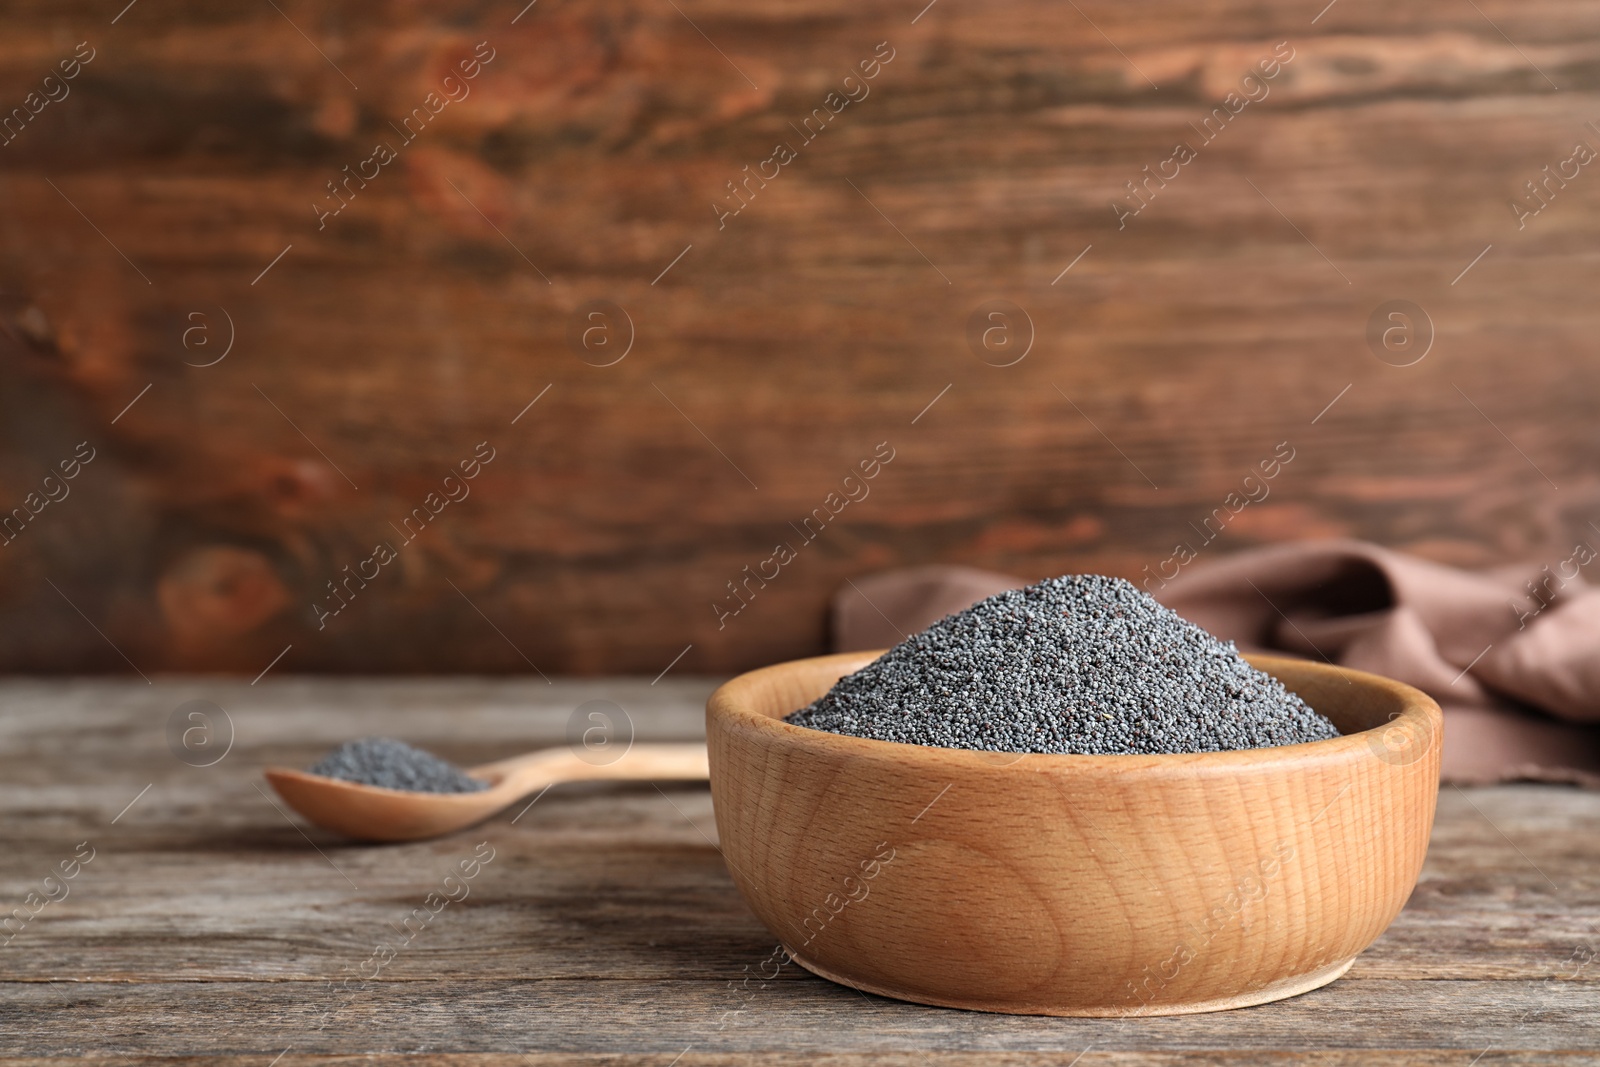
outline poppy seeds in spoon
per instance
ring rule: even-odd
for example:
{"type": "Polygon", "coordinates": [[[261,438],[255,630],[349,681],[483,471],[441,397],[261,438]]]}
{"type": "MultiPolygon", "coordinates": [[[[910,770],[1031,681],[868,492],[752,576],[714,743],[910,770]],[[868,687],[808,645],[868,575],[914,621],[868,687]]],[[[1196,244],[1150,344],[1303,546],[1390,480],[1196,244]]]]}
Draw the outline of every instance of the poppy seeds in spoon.
{"type": "Polygon", "coordinates": [[[1223,642],[1164,606],[1126,580],[1098,575],[1071,575],[992,596],[913,635],[864,668],[839,680],[825,696],[787,717],[789,723],[840,734],[936,747],[1019,753],[1138,754],[1210,752],[1290,745],[1337,737],[1337,728],[1274,678],[1246,663],[1232,642],[1223,642]]]}
{"type": "Polygon", "coordinates": [[[368,738],[345,743],[307,770],[310,774],[395,790],[428,793],[469,793],[488,789],[488,783],[472,777],[453,765],[428,752],[391,738],[368,738]]]}

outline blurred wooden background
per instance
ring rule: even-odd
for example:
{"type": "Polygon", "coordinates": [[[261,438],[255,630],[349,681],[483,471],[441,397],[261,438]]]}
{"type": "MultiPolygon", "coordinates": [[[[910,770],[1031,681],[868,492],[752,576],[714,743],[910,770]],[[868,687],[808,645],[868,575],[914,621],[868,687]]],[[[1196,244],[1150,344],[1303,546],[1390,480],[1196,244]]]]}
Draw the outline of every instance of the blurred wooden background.
{"type": "Polygon", "coordinates": [[[1246,0],[1044,3],[641,0],[345,4],[10,2],[0,54],[0,109],[25,108],[0,147],[0,509],[24,508],[0,545],[0,670],[261,670],[288,645],[280,670],[632,672],[685,671],[728,671],[822,649],[828,596],[846,578],[901,563],[958,561],[1033,577],[1086,568],[1134,576],[1168,558],[1282,441],[1296,456],[1199,556],[1290,538],[1354,535],[1465,565],[1568,557],[1576,538],[1600,545],[1596,340],[1600,173],[1570,161],[1579,142],[1599,149],[1600,4],[1567,0],[1246,0]],[[1428,355],[1403,368],[1368,347],[1368,318],[1388,300],[1414,301],[1433,323],[1428,355]],[[1033,347],[1014,365],[969,343],[969,318],[1003,300],[1032,320],[1033,347]],[[883,441],[895,457],[809,545],[794,530],[883,441]],[[495,458],[407,545],[395,530],[483,441],[495,458]],[[1209,144],[1194,129],[1283,41],[1294,56],[1209,144]],[[409,144],[395,129],[482,41],[493,57],[409,144]],[[1112,203],[1182,140],[1196,155],[1121,228],[1112,203]],[[720,629],[714,604],[783,541],[797,556],[720,629]],[[386,540],[398,554],[319,630],[315,604],[386,540]],[[714,205],[782,141],[796,155],[720,229],[714,205]],[[809,144],[795,129],[874,54],[893,56],[809,144]],[[316,206],[382,142],[397,154],[320,230],[316,206]],[[85,41],[93,52],[60,99],[38,105],[45,79],[85,41]],[[584,352],[580,316],[599,301],[606,310],[612,348],[584,352]],[[43,481],[82,441],[95,455],[69,483],[43,481]]]}

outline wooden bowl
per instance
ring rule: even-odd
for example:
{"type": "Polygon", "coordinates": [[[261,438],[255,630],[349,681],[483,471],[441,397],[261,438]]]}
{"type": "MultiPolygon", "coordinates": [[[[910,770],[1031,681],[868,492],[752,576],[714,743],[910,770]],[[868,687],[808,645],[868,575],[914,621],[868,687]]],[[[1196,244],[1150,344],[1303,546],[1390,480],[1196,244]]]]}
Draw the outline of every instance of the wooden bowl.
{"type": "Polygon", "coordinates": [[[822,977],[872,993],[920,1003],[995,1012],[1096,1017],[1204,1012],[1264,1003],[1312,990],[1338,978],[1399,913],[1418,877],[1429,839],[1437,793],[1442,718],[1436,702],[1411,687],[1373,675],[1299,660],[1250,657],[1340,727],[1343,737],[1300,745],[1202,754],[1099,756],[985,753],[861,739],[798,727],[781,720],[882,653],[853,653],[790,662],[738,676],[710,696],[707,717],[711,786],[723,854],[741,894],[797,963],[822,977]]]}

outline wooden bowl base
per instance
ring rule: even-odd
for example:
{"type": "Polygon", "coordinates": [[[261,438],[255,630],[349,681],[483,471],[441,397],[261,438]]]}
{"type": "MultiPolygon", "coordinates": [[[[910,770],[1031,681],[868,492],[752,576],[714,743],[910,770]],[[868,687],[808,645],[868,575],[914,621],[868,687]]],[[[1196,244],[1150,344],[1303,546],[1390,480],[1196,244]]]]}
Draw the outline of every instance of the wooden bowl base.
{"type": "Polygon", "coordinates": [[[989,1001],[977,999],[946,1000],[848,980],[810,961],[801,955],[791,953],[791,957],[808,971],[829,981],[868,993],[908,1002],[948,1008],[996,1013],[1074,1017],[1106,1018],[1183,1015],[1222,1011],[1258,1005],[1297,996],[1329,984],[1343,975],[1354,964],[1354,956],[1306,974],[1288,977],[1242,995],[1198,1001],[1165,1003],[1132,1007],[1100,1008],[1040,1004],[1022,1005],[1012,999],[989,1001]]]}

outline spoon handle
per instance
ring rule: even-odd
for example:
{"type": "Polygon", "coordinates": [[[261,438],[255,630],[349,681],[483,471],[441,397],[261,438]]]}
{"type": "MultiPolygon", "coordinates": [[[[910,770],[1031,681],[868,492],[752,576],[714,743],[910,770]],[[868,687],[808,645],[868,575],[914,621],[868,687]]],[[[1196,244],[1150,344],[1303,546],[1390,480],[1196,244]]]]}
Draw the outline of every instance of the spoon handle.
{"type": "Polygon", "coordinates": [[[709,778],[707,750],[703,743],[640,743],[631,745],[618,755],[595,749],[586,754],[570,748],[547,749],[473,768],[468,772],[476,777],[505,780],[516,778],[521,789],[559,782],[587,780],[700,780],[709,778]]]}
{"type": "Polygon", "coordinates": [[[709,778],[707,749],[705,743],[646,743],[630,745],[619,757],[613,759],[610,754],[596,753],[592,764],[574,751],[577,761],[570,774],[560,780],[696,780],[709,778]]]}

